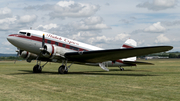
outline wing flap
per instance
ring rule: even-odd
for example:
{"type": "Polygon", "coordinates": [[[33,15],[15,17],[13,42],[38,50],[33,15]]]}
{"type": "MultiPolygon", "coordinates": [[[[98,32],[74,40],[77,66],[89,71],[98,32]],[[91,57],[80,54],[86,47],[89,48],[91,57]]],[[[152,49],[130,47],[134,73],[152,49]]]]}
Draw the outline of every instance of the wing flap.
{"type": "Polygon", "coordinates": [[[70,61],[82,62],[89,63],[98,63],[106,61],[116,60],[130,57],[146,55],[148,54],[162,52],[170,50],[174,47],[170,46],[154,46],[152,47],[138,47],[134,48],[120,49],[116,49],[100,50],[91,51],[81,52],[71,52],[65,53],[65,55],[64,56],[70,61]]]}

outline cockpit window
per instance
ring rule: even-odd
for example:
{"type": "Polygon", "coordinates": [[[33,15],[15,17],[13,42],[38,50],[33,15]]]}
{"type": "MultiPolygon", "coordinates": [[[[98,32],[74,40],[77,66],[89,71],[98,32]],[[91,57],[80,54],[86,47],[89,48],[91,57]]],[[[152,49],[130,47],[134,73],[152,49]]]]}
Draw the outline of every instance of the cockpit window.
{"type": "Polygon", "coordinates": [[[26,35],[27,36],[31,36],[31,33],[25,32],[19,32],[19,34],[26,35]]]}
{"type": "Polygon", "coordinates": [[[25,36],[26,32],[19,32],[20,34],[24,34],[25,36]]]}
{"type": "Polygon", "coordinates": [[[29,33],[27,33],[27,36],[31,36],[31,34],[29,33]]]}

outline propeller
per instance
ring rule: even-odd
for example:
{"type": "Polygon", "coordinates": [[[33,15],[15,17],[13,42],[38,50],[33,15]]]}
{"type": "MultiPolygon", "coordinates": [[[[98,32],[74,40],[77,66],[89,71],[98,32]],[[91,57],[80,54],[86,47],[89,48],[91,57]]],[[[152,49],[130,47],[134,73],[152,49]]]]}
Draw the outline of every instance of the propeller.
{"type": "Polygon", "coordinates": [[[43,33],[42,42],[42,48],[44,48],[45,40],[45,35],[43,33]]]}
{"type": "Polygon", "coordinates": [[[51,54],[47,51],[47,47],[45,45],[45,35],[43,33],[42,40],[42,48],[40,48],[40,51],[44,54],[46,53],[51,54]]]}
{"type": "Polygon", "coordinates": [[[17,51],[16,60],[15,58],[14,64],[15,64],[20,53],[20,51],[17,47],[16,53],[17,51]]]}
{"type": "Polygon", "coordinates": [[[45,35],[43,33],[42,40],[42,47],[40,49],[41,53],[45,53],[45,48],[44,50],[45,42],[45,35]]]}

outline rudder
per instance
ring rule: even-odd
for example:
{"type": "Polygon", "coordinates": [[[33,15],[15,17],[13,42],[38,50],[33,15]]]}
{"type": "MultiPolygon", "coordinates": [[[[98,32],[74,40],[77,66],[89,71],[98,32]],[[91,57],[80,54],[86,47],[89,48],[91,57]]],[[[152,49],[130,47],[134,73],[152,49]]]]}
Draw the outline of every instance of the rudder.
{"type": "MultiPolygon", "coordinates": [[[[132,48],[137,47],[137,42],[136,41],[132,39],[127,39],[129,40],[126,40],[124,44],[123,43],[122,48],[132,48]]],[[[122,61],[136,61],[137,58],[135,57],[129,57],[131,58],[122,59],[122,61]]]]}
{"type": "Polygon", "coordinates": [[[136,41],[132,39],[127,39],[129,40],[126,40],[122,47],[123,48],[132,48],[137,47],[137,42],[136,41]]]}

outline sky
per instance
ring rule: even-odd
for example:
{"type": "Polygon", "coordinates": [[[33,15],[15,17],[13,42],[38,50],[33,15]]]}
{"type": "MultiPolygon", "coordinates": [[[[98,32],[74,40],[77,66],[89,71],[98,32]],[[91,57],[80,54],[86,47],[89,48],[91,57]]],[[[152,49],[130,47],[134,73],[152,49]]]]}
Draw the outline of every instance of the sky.
{"type": "Polygon", "coordinates": [[[147,46],[170,45],[174,47],[172,51],[180,51],[180,0],[1,0],[0,3],[0,53],[15,53],[16,48],[7,41],[7,36],[11,34],[17,34],[19,30],[24,29],[30,29],[43,31],[51,33],[72,39],[89,44],[106,49],[120,48],[125,41],[130,38],[136,40],[139,47],[147,46]]]}

